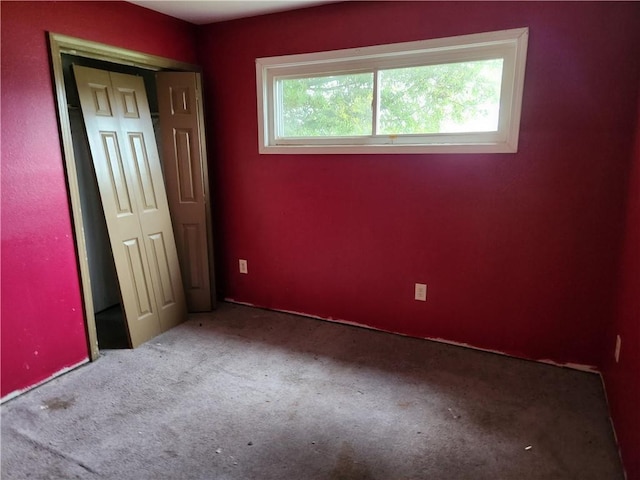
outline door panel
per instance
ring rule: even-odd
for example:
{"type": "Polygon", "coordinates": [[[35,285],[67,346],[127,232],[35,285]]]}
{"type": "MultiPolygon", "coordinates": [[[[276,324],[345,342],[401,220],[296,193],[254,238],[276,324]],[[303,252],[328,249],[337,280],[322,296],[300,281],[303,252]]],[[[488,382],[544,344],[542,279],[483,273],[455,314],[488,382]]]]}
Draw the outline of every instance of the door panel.
{"type": "Polygon", "coordinates": [[[138,133],[129,133],[129,142],[135,165],[137,168],[136,172],[139,182],[139,188],[142,193],[143,207],[145,211],[158,208],[151,170],[148,157],[146,151],[146,147],[143,136],[138,133]]]}
{"type": "Polygon", "coordinates": [[[190,311],[209,311],[212,307],[212,269],[211,236],[207,193],[206,150],[204,146],[204,135],[201,103],[199,103],[199,78],[196,73],[186,72],[161,72],[156,75],[157,83],[164,166],[168,198],[172,217],[188,307],[190,311]]]}
{"type": "Polygon", "coordinates": [[[182,322],[185,318],[186,306],[177,251],[158,151],[143,80],[141,77],[117,73],[110,73],[113,87],[116,92],[116,110],[121,112],[120,123],[121,129],[126,136],[129,156],[136,183],[136,197],[138,204],[138,215],[145,238],[145,247],[150,268],[153,273],[151,277],[162,332],[182,322]]]}
{"type": "Polygon", "coordinates": [[[111,81],[116,92],[116,110],[121,112],[120,128],[127,137],[132,170],[136,180],[136,199],[138,203],[138,215],[145,237],[145,247],[150,268],[153,273],[151,279],[156,299],[156,305],[162,332],[179,324],[185,319],[186,306],[178,258],[160,160],[144,85],[142,78],[120,73],[111,73],[111,81]]]}
{"type": "Polygon", "coordinates": [[[185,259],[189,262],[185,271],[189,273],[190,277],[185,281],[189,282],[190,287],[197,290],[203,288],[203,278],[206,272],[200,266],[207,263],[207,259],[202,256],[203,252],[206,252],[206,247],[201,244],[203,236],[201,229],[201,225],[197,224],[188,224],[182,223],[182,231],[178,234],[185,250],[184,255],[185,259]]]}
{"type": "Polygon", "coordinates": [[[166,246],[162,233],[158,233],[149,236],[152,248],[151,252],[153,256],[154,263],[157,268],[157,275],[160,282],[160,290],[161,296],[159,299],[159,307],[164,308],[175,304],[175,294],[171,280],[170,268],[166,246]]]}
{"type": "Polygon", "coordinates": [[[133,215],[133,211],[131,203],[131,199],[124,172],[124,167],[117,140],[117,132],[101,131],[99,134],[102,141],[103,153],[106,158],[106,162],[108,165],[108,174],[113,192],[115,207],[118,215],[133,215]]]}
{"type": "Polygon", "coordinates": [[[74,66],[83,114],[116,267],[131,344],[134,347],[184,320],[186,316],[180,273],[162,175],[143,83],[139,77],[108,72],[84,67],[74,66]],[[158,237],[162,244],[158,248],[158,237]]]}
{"type": "Polygon", "coordinates": [[[197,187],[194,183],[194,170],[197,171],[197,165],[194,169],[193,158],[191,154],[192,144],[190,130],[178,129],[174,129],[173,134],[173,142],[175,146],[175,169],[177,177],[178,199],[182,204],[189,203],[194,203],[198,200],[195,193],[197,187]]]}
{"type": "Polygon", "coordinates": [[[144,262],[138,239],[131,239],[123,242],[125,248],[127,264],[136,293],[135,297],[137,306],[138,318],[142,319],[145,315],[153,315],[152,300],[149,295],[150,289],[145,272],[144,262]]]}

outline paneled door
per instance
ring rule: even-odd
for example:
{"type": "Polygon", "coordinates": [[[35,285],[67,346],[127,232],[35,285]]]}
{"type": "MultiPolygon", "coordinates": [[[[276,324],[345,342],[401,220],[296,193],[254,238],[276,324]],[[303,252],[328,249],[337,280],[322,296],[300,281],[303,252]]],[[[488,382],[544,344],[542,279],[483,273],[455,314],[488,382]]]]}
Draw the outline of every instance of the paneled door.
{"type": "Polygon", "coordinates": [[[204,138],[200,80],[199,74],[192,72],[158,72],[156,76],[163,156],[163,164],[169,203],[182,272],[188,311],[210,311],[212,306],[211,250],[212,250],[209,207],[206,153],[204,138]]]}
{"type": "Polygon", "coordinates": [[[176,248],[161,167],[143,80],[139,77],[79,66],[73,66],[88,139],[115,263],[131,346],[135,347],[156,335],[184,321],[186,317],[185,300],[176,248]]]}

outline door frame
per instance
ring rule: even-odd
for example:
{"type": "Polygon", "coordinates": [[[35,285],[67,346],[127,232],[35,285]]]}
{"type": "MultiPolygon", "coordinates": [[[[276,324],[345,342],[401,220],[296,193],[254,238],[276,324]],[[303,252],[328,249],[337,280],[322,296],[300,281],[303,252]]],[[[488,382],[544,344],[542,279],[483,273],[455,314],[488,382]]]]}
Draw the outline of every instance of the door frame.
{"type": "MultiPolygon", "coordinates": [[[[162,57],[50,32],[48,36],[55,92],[57,112],[72,218],[72,222],[80,281],[89,356],[92,362],[99,357],[99,350],[90,278],[86,243],[84,235],[84,227],[78,182],[78,177],[67,105],[67,96],[64,80],[62,55],[67,54],[155,71],[166,70],[194,72],[202,73],[200,66],[162,57]]],[[[211,284],[211,289],[215,290],[213,263],[211,213],[210,209],[207,160],[204,142],[201,142],[205,197],[206,201],[205,205],[211,284]]],[[[200,117],[200,128],[204,139],[205,133],[202,114],[200,117]]]]}

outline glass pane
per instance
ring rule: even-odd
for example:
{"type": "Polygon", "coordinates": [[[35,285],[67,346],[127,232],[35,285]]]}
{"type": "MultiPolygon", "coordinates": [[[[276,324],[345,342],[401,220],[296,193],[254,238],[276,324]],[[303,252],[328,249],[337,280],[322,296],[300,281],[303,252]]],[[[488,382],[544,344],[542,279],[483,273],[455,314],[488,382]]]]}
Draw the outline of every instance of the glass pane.
{"type": "Polygon", "coordinates": [[[500,94],[503,63],[502,59],[487,60],[395,69],[380,71],[380,97],[378,134],[414,134],[497,131],[498,125],[500,94]]]}
{"type": "Polygon", "coordinates": [[[315,137],[372,135],[372,125],[373,73],[337,75],[309,78],[285,79],[278,80],[278,87],[281,93],[281,107],[280,112],[281,126],[280,137],[315,137]]]}

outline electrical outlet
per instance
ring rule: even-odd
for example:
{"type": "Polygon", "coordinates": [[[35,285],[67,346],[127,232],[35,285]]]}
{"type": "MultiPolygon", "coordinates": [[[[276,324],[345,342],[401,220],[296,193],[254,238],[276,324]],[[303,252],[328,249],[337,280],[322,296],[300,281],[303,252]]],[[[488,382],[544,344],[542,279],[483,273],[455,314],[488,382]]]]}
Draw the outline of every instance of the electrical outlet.
{"type": "Polygon", "coordinates": [[[247,260],[241,259],[239,259],[239,269],[240,273],[244,274],[248,274],[248,267],[247,260]]]}
{"type": "Polygon", "coordinates": [[[426,301],[427,293],[427,285],[425,284],[416,283],[415,286],[415,300],[422,301],[426,301]]]}
{"type": "Polygon", "coordinates": [[[617,335],[616,338],[616,342],[614,355],[616,363],[620,362],[619,361],[619,358],[621,346],[621,339],[620,335],[617,335]]]}

